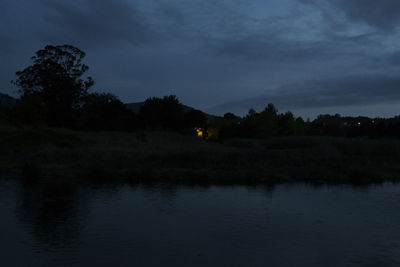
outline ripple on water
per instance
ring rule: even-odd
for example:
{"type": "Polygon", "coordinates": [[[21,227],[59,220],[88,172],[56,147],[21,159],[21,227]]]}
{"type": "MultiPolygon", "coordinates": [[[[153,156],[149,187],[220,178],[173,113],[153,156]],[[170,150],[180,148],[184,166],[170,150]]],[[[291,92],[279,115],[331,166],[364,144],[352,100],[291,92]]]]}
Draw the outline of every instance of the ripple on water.
{"type": "Polygon", "coordinates": [[[235,186],[225,187],[140,186],[133,188],[127,186],[108,188],[63,187],[44,185],[26,185],[13,181],[0,181],[0,229],[4,229],[0,243],[3,262],[8,266],[28,265],[75,266],[143,265],[150,266],[170,265],[179,266],[231,265],[238,266],[339,266],[400,266],[400,186],[391,184],[361,188],[345,186],[330,186],[284,185],[271,188],[262,186],[254,187],[235,186]]]}

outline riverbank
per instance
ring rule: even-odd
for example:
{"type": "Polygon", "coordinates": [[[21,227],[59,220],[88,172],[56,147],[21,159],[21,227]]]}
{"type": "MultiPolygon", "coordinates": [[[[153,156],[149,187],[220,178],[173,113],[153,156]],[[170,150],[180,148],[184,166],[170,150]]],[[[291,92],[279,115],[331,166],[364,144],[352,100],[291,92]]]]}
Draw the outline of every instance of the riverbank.
{"type": "Polygon", "coordinates": [[[169,132],[79,132],[63,129],[36,129],[21,127],[1,126],[0,131],[0,176],[8,178],[42,179],[97,182],[101,183],[116,182],[144,183],[157,182],[168,182],[188,184],[244,184],[298,182],[327,183],[348,183],[365,184],[399,180],[400,141],[389,139],[361,139],[322,137],[284,137],[265,140],[231,139],[221,143],[206,141],[196,137],[169,132]]]}

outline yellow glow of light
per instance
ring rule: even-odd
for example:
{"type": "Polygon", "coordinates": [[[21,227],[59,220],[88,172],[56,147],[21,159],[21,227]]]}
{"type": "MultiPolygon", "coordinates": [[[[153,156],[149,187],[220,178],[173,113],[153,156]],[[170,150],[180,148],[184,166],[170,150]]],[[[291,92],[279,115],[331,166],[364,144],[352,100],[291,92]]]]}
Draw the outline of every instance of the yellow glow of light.
{"type": "Polygon", "coordinates": [[[203,130],[200,128],[196,128],[196,132],[198,137],[203,137],[203,130]]]}
{"type": "Polygon", "coordinates": [[[360,126],[361,126],[361,122],[358,122],[357,125],[360,126]]]}

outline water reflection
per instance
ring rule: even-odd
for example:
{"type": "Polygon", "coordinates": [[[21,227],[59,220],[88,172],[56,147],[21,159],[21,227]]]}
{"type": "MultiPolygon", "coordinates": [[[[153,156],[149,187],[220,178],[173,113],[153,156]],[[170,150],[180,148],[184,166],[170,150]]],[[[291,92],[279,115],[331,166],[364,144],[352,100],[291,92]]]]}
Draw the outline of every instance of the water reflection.
{"type": "Polygon", "coordinates": [[[78,187],[66,184],[31,182],[22,181],[19,189],[17,211],[17,216],[20,221],[30,229],[34,237],[45,250],[63,247],[79,246],[81,242],[80,238],[84,227],[89,210],[87,197],[81,193],[78,187]]]}
{"type": "Polygon", "coordinates": [[[332,266],[400,266],[400,186],[390,184],[366,187],[290,185],[271,186],[255,186],[195,187],[167,185],[125,186],[80,186],[54,183],[0,182],[0,212],[3,216],[0,222],[0,229],[6,230],[0,240],[0,251],[4,252],[2,256],[2,265],[9,266],[43,265],[60,266],[161,266],[166,265],[183,266],[332,266]]]}

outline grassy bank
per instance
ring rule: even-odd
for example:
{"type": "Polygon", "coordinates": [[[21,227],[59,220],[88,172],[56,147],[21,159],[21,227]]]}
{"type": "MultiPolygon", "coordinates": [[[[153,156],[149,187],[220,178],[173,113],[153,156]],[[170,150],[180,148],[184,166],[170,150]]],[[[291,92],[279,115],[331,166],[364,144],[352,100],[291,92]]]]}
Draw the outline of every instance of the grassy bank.
{"type": "Polygon", "coordinates": [[[0,129],[0,176],[5,177],[16,177],[69,180],[74,181],[113,182],[145,182],[164,181],[182,183],[217,183],[234,184],[291,182],[296,181],[342,183],[368,183],[399,180],[400,168],[400,140],[378,139],[380,140],[320,137],[291,137],[262,140],[230,139],[222,143],[208,142],[193,136],[186,136],[168,132],[137,132],[133,133],[111,132],[78,132],[61,129],[35,129],[2,125],[0,129]]]}

